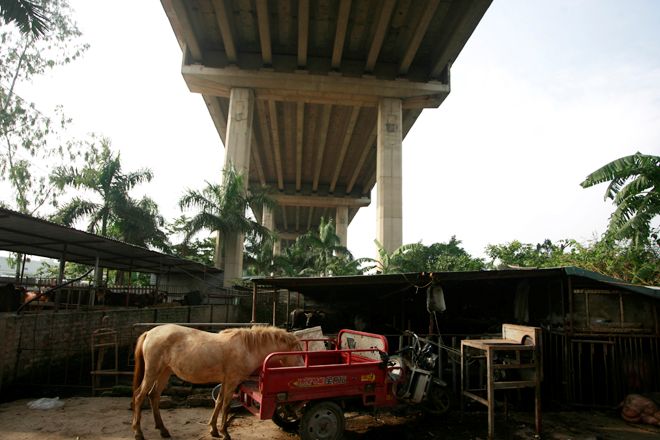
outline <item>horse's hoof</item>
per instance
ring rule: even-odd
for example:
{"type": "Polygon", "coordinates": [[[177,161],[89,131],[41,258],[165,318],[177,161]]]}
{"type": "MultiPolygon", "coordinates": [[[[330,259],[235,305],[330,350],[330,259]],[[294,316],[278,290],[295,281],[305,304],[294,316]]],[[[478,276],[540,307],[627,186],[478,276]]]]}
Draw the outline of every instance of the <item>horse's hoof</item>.
{"type": "Polygon", "coordinates": [[[220,438],[220,435],[217,429],[211,429],[210,432],[212,437],[216,438],[220,438]]]}
{"type": "Polygon", "coordinates": [[[164,429],[160,431],[160,434],[162,438],[170,438],[171,436],[168,430],[166,429],[164,429]]]}
{"type": "Polygon", "coordinates": [[[144,437],[142,433],[136,433],[134,437],[135,437],[135,440],[144,440],[144,437]]]}
{"type": "Polygon", "coordinates": [[[231,440],[231,438],[229,434],[227,433],[223,433],[223,440],[231,440]]]}

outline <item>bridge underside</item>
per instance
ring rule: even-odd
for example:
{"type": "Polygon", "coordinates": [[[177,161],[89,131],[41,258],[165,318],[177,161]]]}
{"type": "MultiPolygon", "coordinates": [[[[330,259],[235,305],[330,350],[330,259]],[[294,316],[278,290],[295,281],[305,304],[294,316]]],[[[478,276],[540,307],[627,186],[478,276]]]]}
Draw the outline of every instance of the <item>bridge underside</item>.
{"type": "Polygon", "coordinates": [[[266,185],[275,189],[280,206],[272,216],[272,226],[286,239],[318,225],[321,217],[347,221],[337,229],[345,242],[346,227],[360,207],[369,205],[371,189],[379,182],[379,222],[394,219],[394,237],[390,239],[392,225],[379,226],[377,237],[388,248],[400,245],[400,188],[400,144],[423,109],[438,107],[450,92],[450,68],[490,4],[490,0],[249,0],[161,0],[183,52],[182,74],[191,91],[202,95],[227,151],[226,157],[249,176],[249,186],[266,185]],[[232,110],[232,98],[241,95],[241,100],[232,110]],[[246,95],[232,93],[244,89],[246,95]]]}

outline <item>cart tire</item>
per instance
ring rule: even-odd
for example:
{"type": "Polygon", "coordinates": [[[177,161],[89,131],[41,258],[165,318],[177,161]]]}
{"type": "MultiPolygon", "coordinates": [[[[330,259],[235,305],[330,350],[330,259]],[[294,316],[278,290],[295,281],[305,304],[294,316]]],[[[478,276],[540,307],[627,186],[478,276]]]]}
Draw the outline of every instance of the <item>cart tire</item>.
{"type": "Polygon", "coordinates": [[[295,432],[299,430],[301,419],[299,412],[287,405],[280,405],[276,407],[275,411],[272,416],[272,421],[279,427],[283,430],[287,432],[295,432]]]}
{"type": "Polygon", "coordinates": [[[451,405],[451,396],[446,388],[432,382],[426,400],[424,403],[424,408],[429,414],[440,415],[446,413],[449,409],[451,405]]]}
{"type": "Polygon", "coordinates": [[[299,433],[302,440],[340,440],[343,436],[345,421],[343,411],[337,404],[331,401],[321,401],[310,405],[305,411],[301,420],[299,433]]]}

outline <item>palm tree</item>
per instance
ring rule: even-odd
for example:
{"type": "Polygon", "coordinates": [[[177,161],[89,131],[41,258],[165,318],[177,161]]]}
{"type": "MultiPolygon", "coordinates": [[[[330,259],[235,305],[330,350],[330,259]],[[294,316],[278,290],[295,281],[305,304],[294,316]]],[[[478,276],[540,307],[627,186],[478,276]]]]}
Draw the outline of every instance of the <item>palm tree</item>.
{"type": "Polygon", "coordinates": [[[301,246],[308,249],[308,254],[310,257],[310,266],[306,268],[306,272],[323,276],[333,275],[333,266],[337,264],[336,260],[348,257],[352,260],[352,256],[346,247],[342,246],[340,238],[337,236],[335,226],[332,220],[327,221],[322,216],[318,231],[310,231],[296,239],[296,245],[301,246]]]}
{"type": "Polygon", "coordinates": [[[425,246],[420,243],[413,243],[401,245],[391,253],[387,252],[379,241],[375,238],[374,243],[376,244],[379,256],[378,259],[374,259],[366,257],[358,260],[360,264],[367,264],[363,268],[364,272],[368,272],[374,270],[379,274],[384,274],[423,271],[423,258],[418,257],[423,253],[425,246]]]}
{"type": "MultiPolygon", "coordinates": [[[[185,209],[194,207],[199,209],[198,213],[189,219],[186,228],[185,241],[189,240],[196,234],[203,230],[212,231],[217,231],[220,238],[235,233],[253,233],[260,237],[267,237],[271,233],[268,229],[245,215],[252,206],[266,206],[274,209],[275,203],[265,188],[246,193],[244,189],[243,177],[231,164],[223,171],[223,185],[206,182],[206,186],[201,190],[188,190],[179,201],[180,208],[185,209]]],[[[221,257],[224,252],[221,239],[216,251],[216,266],[221,267],[221,257]]]]}
{"type": "Polygon", "coordinates": [[[46,17],[43,5],[36,1],[32,0],[0,0],[0,16],[5,23],[9,23],[14,22],[18,27],[22,33],[27,34],[31,33],[36,37],[42,36],[48,29],[49,21],[46,17]]]}
{"type": "Polygon", "coordinates": [[[151,180],[153,176],[150,170],[144,169],[128,173],[122,171],[120,154],[111,152],[109,139],[102,139],[100,152],[93,148],[87,155],[87,165],[79,169],[72,167],[58,167],[50,178],[61,189],[68,186],[95,193],[98,201],[93,201],[88,198],[76,197],[60,208],[53,218],[56,222],[69,226],[81,219],[88,219],[87,231],[93,233],[108,236],[141,246],[153,245],[162,249],[167,249],[167,239],[161,228],[164,222],[154,201],[147,197],[135,201],[129,195],[129,191],[137,185],[151,180]]]}
{"type": "Polygon", "coordinates": [[[645,155],[638,152],[633,155],[622,157],[611,162],[590,174],[581,184],[584,189],[604,182],[610,181],[605,193],[604,199],[612,199],[617,208],[610,217],[609,230],[619,237],[632,239],[634,244],[638,245],[649,239],[652,220],[660,213],[660,156],[645,155]]]}

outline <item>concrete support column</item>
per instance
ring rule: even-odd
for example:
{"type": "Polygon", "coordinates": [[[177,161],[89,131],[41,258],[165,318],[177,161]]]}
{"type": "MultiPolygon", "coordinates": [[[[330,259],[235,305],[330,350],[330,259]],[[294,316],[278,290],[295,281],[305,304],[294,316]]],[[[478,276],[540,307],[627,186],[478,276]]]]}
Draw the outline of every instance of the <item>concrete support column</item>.
{"type": "MultiPolygon", "coordinates": [[[[272,232],[275,232],[275,223],[274,214],[272,209],[267,207],[268,206],[263,206],[262,215],[262,225],[268,229],[272,232]]],[[[275,239],[273,243],[273,256],[280,255],[281,243],[279,239],[275,239]]]]}
{"type": "MultiPolygon", "coordinates": [[[[249,179],[249,169],[252,132],[252,124],[254,113],[254,92],[250,89],[236,88],[231,90],[230,97],[226,136],[225,155],[225,168],[231,163],[239,174],[242,174],[246,191],[249,179]]],[[[244,235],[240,233],[233,233],[223,237],[225,254],[224,263],[224,287],[230,287],[233,280],[242,276],[243,268],[243,247],[244,235]]]]}
{"type": "Polygon", "coordinates": [[[262,213],[262,219],[261,224],[266,228],[272,232],[273,230],[274,232],[274,227],[275,227],[273,210],[267,206],[263,206],[262,213]]]}
{"type": "Polygon", "coordinates": [[[384,250],[389,254],[402,245],[402,103],[400,99],[383,98],[378,103],[377,138],[377,239],[382,245],[384,250]]]}
{"type": "Polygon", "coordinates": [[[347,247],[347,240],[348,218],[348,206],[338,206],[336,209],[336,220],[335,218],[336,235],[340,238],[340,242],[341,246],[347,247]]]}

